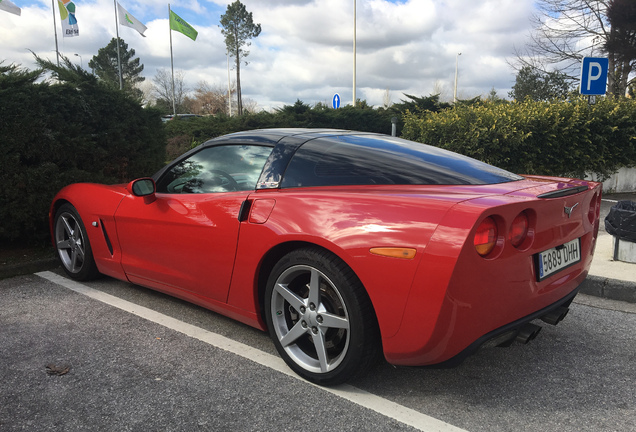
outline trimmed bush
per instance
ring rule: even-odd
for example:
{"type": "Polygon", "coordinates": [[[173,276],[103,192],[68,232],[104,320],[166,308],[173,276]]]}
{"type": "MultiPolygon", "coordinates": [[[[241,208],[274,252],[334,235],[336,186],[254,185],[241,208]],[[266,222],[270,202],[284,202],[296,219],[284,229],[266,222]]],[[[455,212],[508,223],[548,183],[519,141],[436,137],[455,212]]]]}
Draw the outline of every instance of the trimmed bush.
{"type": "Polygon", "coordinates": [[[60,68],[47,62],[40,62],[58,77],[58,83],[37,82],[42,71],[26,72],[14,66],[0,66],[0,242],[43,243],[48,239],[47,215],[53,195],[65,185],[78,182],[117,183],[152,174],[164,164],[166,143],[164,130],[161,125],[159,113],[154,110],[145,110],[134,100],[99,83],[94,77],[69,63],[60,68]]]}
{"type": "Polygon", "coordinates": [[[582,99],[554,103],[526,101],[513,103],[479,103],[468,106],[459,104],[454,108],[436,113],[406,113],[404,117],[405,124],[402,136],[407,139],[434,145],[472,157],[516,173],[582,177],[586,173],[596,173],[602,178],[606,178],[622,167],[636,165],[636,101],[601,99],[595,106],[582,99]]]}

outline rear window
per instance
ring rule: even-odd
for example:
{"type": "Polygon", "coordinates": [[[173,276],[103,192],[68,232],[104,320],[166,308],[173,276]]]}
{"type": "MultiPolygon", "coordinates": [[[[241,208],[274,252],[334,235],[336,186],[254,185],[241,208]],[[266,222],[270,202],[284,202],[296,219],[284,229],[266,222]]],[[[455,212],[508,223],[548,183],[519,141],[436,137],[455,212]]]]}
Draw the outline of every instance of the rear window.
{"type": "Polygon", "coordinates": [[[520,180],[522,177],[471,158],[435,147],[396,138],[373,135],[349,135],[316,139],[303,144],[293,156],[285,173],[281,184],[282,188],[344,185],[430,185],[493,184],[520,180]]]}

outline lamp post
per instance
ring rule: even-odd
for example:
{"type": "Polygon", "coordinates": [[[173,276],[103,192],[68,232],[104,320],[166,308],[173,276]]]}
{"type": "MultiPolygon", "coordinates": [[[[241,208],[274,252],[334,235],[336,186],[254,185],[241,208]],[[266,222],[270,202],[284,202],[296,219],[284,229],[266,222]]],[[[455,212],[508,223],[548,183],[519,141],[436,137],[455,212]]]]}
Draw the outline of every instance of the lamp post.
{"type": "Polygon", "coordinates": [[[82,56],[76,53],[73,55],[76,56],[80,58],[80,65],[83,70],[83,61],[82,56]]]}
{"type": "Polygon", "coordinates": [[[454,103],[457,102],[457,93],[458,73],[458,58],[461,54],[462,53],[457,53],[456,58],[455,76],[454,89],[454,103]]]}
{"type": "Polygon", "coordinates": [[[356,41],[356,25],[357,27],[356,18],[356,4],[357,0],[354,0],[353,3],[353,99],[352,104],[353,102],[353,107],[356,107],[356,41]]]}

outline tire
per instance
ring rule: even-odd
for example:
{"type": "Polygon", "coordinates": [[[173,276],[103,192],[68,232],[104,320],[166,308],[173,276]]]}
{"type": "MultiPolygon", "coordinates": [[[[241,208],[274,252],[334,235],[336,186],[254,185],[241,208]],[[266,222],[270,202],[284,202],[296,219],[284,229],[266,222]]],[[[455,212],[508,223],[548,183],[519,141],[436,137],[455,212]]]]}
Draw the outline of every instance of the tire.
{"type": "Polygon", "coordinates": [[[70,204],[63,204],[56,213],[54,224],[54,240],[58,258],[66,274],[71,278],[80,281],[85,281],[94,279],[100,275],[93,257],[92,251],[85,227],[76,209],[70,204]]]}
{"type": "Polygon", "coordinates": [[[265,316],[270,335],[280,355],[291,369],[307,380],[322,385],[336,385],[363,373],[376,363],[380,350],[380,341],[377,321],[369,298],[361,283],[350,268],[336,256],[317,248],[304,248],[292,252],[282,258],[274,267],[269,277],[265,295],[265,316]]]}

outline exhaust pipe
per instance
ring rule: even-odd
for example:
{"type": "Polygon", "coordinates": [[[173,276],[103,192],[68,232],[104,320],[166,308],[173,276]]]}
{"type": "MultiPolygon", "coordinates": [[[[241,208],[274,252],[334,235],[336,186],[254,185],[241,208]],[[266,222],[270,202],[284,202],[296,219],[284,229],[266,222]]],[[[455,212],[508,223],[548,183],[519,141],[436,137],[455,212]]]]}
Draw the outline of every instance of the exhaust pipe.
{"type": "Polygon", "coordinates": [[[563,306],[556,309],[541,317],[541,320],[547,323],[552,325],[556,325],[565,318],[569,311],[569,308],[563,306]]]}
{"type": "Polygon", "coordinates": [[[516,336],[515,340],[523,344],[526,344],[536,338],[540,331],[541,331],[541,327],[534,324],[529,323],[520,329],[516,336]]]}

